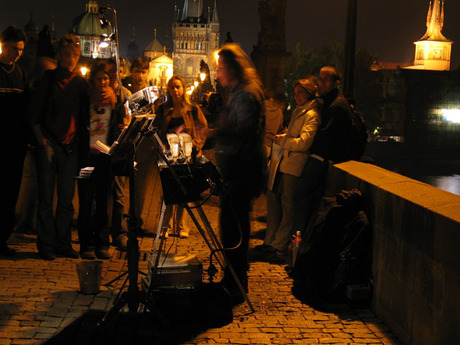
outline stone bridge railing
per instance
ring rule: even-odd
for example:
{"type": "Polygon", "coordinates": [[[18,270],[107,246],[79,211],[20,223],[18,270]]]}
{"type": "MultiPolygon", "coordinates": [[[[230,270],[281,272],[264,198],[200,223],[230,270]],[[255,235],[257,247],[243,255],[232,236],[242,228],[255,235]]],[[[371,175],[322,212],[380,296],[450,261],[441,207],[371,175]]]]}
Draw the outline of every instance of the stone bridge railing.
{"type": "Polygon", "coordinates": [[[330,170],[326,194],[331,195],[343,189],[359,188],[364,195],[367,214],[372,225],[373,237],[373,265],[374,289],[372,308],[379,318],[386,323],[405,345],[437,345],[460,344],[460,196],[447,192],[370,164],[351,161],[333,166],[330,170]]]}

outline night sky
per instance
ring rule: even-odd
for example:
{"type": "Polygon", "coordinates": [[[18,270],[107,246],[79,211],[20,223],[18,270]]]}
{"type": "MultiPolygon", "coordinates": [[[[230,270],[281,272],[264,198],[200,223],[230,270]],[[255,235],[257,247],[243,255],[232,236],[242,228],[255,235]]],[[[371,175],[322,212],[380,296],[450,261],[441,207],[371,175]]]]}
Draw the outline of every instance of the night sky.
{"type": "MultiPolygon", "coordinates": [[[[414,55],[414,47],[413,42],[422,37],[426,30],[426,18],[429,0],[358,0],[357,47],[377,55],[381,62],[412,62],[414,55]]],[[[286,27],[287,47],[290,52],[298,41],[305,46],[328,46],[331,41],[344,42],[348,0],[288,0],[286,19],[286,27]]],[[[110,4],[117,10],[118,16],[121,55],[125,55],[127,46],[131,39],[132,24],[135,23],[136,41],[142,50],[153,38],[155,28],[158,28],[158,38],[162,44],[166,44],[165,37],[170,31],[170,23],[173,17],[175,4],[182,8],[184,0],[113,0],[106,2],[99,0],[99,4],[110,4]]],[[[22,27],[29,21],[32,12],[34,22],[40,27],[51,22],[51,12],[55,15],[56,35],[60,36],[66,32],[74,18],[85,11],[86,0],[16,0],[3,7],[0,13],[0,27],[2,31],[8,24],[15,24],[22,27]]],[[[257,43],[259,28],[257,8],[258,0],[217,0],[218,12],[221,23],[222,39],[227,31],[231,32],[234,41],[240,42],[248,54],[257,43]]],[[[445,0],[446,13],[443,34],[454,42],[451,69],[460,67],[460,0],[445,0]]],[[[205,6],[214,4],[214,0],[204,0],[205,6]]]]}

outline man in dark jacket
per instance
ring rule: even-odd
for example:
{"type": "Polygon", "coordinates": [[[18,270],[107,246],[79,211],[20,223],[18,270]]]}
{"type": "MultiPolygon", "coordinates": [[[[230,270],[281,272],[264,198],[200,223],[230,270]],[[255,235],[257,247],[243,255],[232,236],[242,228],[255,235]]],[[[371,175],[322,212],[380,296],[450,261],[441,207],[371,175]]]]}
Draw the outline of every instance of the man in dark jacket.
{"type": "Polygon", "coordinates": [[[15,217],[15,207],[18,199],[29,134],[28,127],[25,121],[25,109],[27,104],[29,91],[29,83],[27,75],[17,64],[24,50],[26,39],[25,32],[14,26],[9,26],[1,33],[0,38],[2,49],[0,56],[0,108],[2,112],[2,125],[0,129],[0,143],[2,159],[5,165],[0,171],[0,179],[5,187],[4,193],[0,199],[0,218],[3,222],[0,233],[0,255],[7,256],[13,256],[15,251],[7,246],[7,242],[14,229],[15,217]],[[11,141],[11,135],[14,135],[14,141],[11,141]]]}
{"type": "Polygon", "coordinates": [[[347,142],[348,134],[351,129],[351,112],[349,104],[347,100],[341,93],[339,89],[340,81],[341,80],[339,71],[335,67],[329,66],[323,66],[320,71],[318,81],[318,91],[323,103],[322,103],[320,116],[321,118],[320,126],[310,149],[310,156],[305,166],[299,181],[299,186],[295,195],[296,215],[300,215],[295,220],[294,225],[294,229],[303,233],[307,227],[318,203],[323,194],[329,163],[337,163],[347,160],[348,148],[347,142]]]}

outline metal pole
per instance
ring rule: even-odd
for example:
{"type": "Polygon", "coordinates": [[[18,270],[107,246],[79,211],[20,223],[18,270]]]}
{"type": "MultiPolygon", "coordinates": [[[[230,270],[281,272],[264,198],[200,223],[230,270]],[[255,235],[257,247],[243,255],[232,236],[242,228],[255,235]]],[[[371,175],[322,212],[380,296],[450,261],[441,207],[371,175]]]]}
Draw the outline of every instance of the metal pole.
{"type": "Polygon", "coordinates": [[[346,31],[345,50],[345,54],[344,85],[343,93],[348,99],[353,100],[354,98],[354,88],[355,66],[355,57],[356,35],[357,2],[357,0],[348,0],[347,21],[346,31]]]}
{"type": "Polygon", "coordinates": [[[101,5],[100,8],[107,10],[111,10],[113,14],[113,19],[115,39],[115,56],[117,72],[118,85],[119,85],[121,92],[125,100],[129,100],[129,98],[124,89],[123,86],[121,79],[120,73],[120,69],[119,42],[118,27],[117,18],[117,10],[110,5],[108,4],[106,5],[101,5]]]}

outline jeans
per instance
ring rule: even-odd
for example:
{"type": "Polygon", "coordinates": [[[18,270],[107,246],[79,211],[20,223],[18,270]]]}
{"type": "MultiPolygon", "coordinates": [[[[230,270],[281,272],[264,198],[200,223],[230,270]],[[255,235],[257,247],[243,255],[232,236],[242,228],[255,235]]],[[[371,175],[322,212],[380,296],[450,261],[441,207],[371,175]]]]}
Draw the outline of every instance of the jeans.
{"type": "Polygon", "coordinates": [[[77,171],[77,162],[78,156],[76,145],[72,147],[72,152],[65,152],[61,146],[50,140],[48,146],[38,146],[36,152],[38,181],[39,185],[37,231],[37,247],[39,251],[48,252],[53,252],[56,250],[66,250],[71,249],[71,225],[74,213],[73,200],[75,188],[75,182],[74,178],[77,171]],[[55,185],[57,186],[57,203],[55,216],[53,216],[53,204],[55,185]]]}
{"type": "Polygon", "coordinates": [[[319,203],[324,192],[324,187],[327,175],[329,164],[327,160],[323,161],[310,157],[307,161],[298,182],[298,186],[294,195],[294,202],[295,206],[294,217],[294,225],[295,229],[303,234],[314,216],[319,203]]]}

